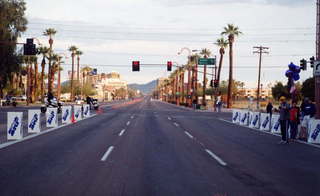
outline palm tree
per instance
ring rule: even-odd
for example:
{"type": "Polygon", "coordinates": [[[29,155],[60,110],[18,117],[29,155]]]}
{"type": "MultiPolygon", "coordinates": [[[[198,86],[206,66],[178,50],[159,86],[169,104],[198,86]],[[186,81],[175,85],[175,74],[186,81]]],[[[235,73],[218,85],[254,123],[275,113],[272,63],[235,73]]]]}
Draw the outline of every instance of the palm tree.
{"type": "Polygon", "coordinates": [[[43,33],[44,36],[48,36],[49,38],[49,46],[50,44],[49,53],[49,60],[48,75],[49,75],[48,80],[48,92],[49,92],[53,93],[52,92],[53,89],[50,87],[54,86],[49,82],[54,81],[49,77],[52,75],[51,72],[52,67],[51,67],[52,65],[51,60],[52,62],[52,58],[51,58],[53,54],[52,48],[53,44],[53,38],[52,38],[57,32],[56,30],[52,28],[47,28],[49,29],[46,29],[43,33]]]}
{"type": "Polygon", "coordinates": [[[30,71],[30,92],[31,102],[37,101],[36,100],[37,83],[38,76],[37,78],[37,75],[38,67],[37,60],[38,60],[36,56],[31,56],[30,59],[31,63],[30,61],[31,66],[30,71]],[[32,64],[34,65],[34,69],[32,69],[32,64]]]}
{"type": "Polygon", "coordinates": [[[74,101],[74,91],[73,87],[74,73],[74,60],[76,53],[76,52],[78,49],[77,47],[73,45],[74,46],[70,46],[68,50],[71,52],[72,62],[72,67],[71,78],[70,85],[71,91],[70,100],[73,101],[74,101]]]}
{"type": "Polygon", "coordinates": [[[216,78],[219,84],[220,80],[221,72],[223,62],[223,58],[225,53],[225,49],[226,49],[228,45],[228,41],[223,38],[220,38],[219,40],[218,38],[215,44],[219,47],[219,51],[220,57],[218,71],[217,78],[216,78]]]}
{"type": "Polygon", "coordinates": [[[77,80],[79,84],[80,82],[79,83],[80,80],[80,56],[83,55],[83,52],[79,50],[76,51],[77,61],[77,80]]]}
{"type": "Polygon", "coordinates": [[[197,62],[199,58],[199,56],[198,54],[194,54],[189,57],[189,63],[191,67],[192,73],[191,79],[192,78],[190,82],[191,82],[191,87],[192,91],[191,96],[192,94],[191,98],[192,102],[194,100],[196,100],[197,104],[198,102],[198,96],[197,91],[198,87],[197,76],[198,69],[197,71],[197,62]]]}
{"type": "MultiPolygon", "coordinates": [[[[203,84],[203,96],[202,103],[205,107],[206,103],[206,93],[205,95],[206,89],[206,84],[207,80],[206,79],[207,65],[204,65],[203,84]]],[[[205,48],[201,50],[200,54],[203,55],[204,58],[208,58],[211,54],[211,51],[209,49],[205,48]]]]}
{"type": "Polygon", "coordinates": [[[58,61],[57,65],[58,77],[57,92],[57,99],[60,100],[61,92],[61,72],[63,69],[61,67],[61,63],[64,63],[61,61],[63,57],[59,55],[55,58],[57,58],[57,63],[58,61]]]}
{"type": "Polygon", "coordinates": [[[48,58],[49,50],[49,48],[45,47],[41,47],[39,48],[38,49],[38,54],[41,55],[42,55],[42,59],[41,66],[42,70],[41,71],[41,100],[43,104],[44,102],[44,83],[45,67],[45,63],[46,65],[45,59],[48,58]]]}
{"type": "Polygon", "coordinates": [[[230,100],[232,96],[232,89],[233,71],[233,44],[235,40],[235,36],[236,37],[242,34],[242,32],[238,29],[240,28],[232,24],[228,24],[225,28],[224,26],[224,31],[220,34],[222,35],[226,35],[228,36],[229,50],[229,75],[228,90],[227,103],[227,107],[230,108],[231,106],[230,100]]]}

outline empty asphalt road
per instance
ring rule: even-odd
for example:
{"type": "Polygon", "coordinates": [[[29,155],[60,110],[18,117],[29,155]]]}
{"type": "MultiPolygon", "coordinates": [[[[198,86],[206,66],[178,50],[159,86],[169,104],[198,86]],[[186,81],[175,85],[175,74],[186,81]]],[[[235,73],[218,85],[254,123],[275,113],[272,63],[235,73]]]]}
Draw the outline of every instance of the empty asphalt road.
{"type": "Polygon", "coordinates": [[[277,144],[280,138],[226,122],[220,119],[231,119],[231,114],[226,113],[218,114],[207,112],[196,112],[146,98],[134,104],[105,108],[102,114],[96,116],[31,139],[0,149],[0,196],[32,196],[55,195],[60,196],[81,195],[126,196],[224,196],[240,195],[247,196],[266,195],[271,196],[320,195],[320,149],[303,144],[297,143],[282,145],[277,144]]]}

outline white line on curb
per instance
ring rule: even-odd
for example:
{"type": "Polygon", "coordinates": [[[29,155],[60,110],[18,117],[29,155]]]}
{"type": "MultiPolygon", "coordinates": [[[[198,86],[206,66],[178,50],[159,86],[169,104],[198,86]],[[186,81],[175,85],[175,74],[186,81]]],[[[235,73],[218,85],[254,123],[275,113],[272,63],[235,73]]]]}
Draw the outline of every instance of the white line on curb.
{"type": "Polygon", "coordinates": [[[169,116],[168,119],[169,120],[171,121],[172,120],[169,116]]]}
{"type": "Polygon", "coordinates": [[[220,158],[212,152],[210,150],[206,149],[205,150],[206,152],[220,164],[223,166],[227,166],[227,163],[226,163],[220,158]]]}
{"type": "Polygon", "coordinates": [[[106,161],[106,160],[112,151],[113,151],[114,147],[112,146],[111,145],[101,159],[101,161],[106,161]]]}
{"type": "MultiPolygon", "coordinates": [[[[67,126],[72,125],[72,123],[68,124],[65,124],[58,127],[53,128],[45,130],[46,131],[41,131],[40,133],[29,135],[25,137],[20,140],[19,140],[8,142],[1,144],[0,145],[0,149],[2,149],[12,145],[18,143],[28,140],[50,132],[54,131],[67,126]]],[[[90,117],[83,119],[77,122],[81,122],[80,121],[88,119],[93,117],[97,115],[95,114],[91,115],[90,117]]]]}
{"type": "Polygon", "coordinates": [[[124,128],[119,134],[119,136],[122,136],[126,130],[124,128]]]}
{"type": "Polygon", "coordinates": [[[179,124],[175,123],[173,124],[177,127],[179,127],[179,124]]]}
{"type": "Polygon", "coordinates": [[[191,134],[186,131],[185,130],[185,134],[192,139],[194,138],[191,134]]]}
{"type": "Polygon", "coordinates": [[[129,120],[126,124],[128,127],[130,125],[130,121],[129,120]]]}

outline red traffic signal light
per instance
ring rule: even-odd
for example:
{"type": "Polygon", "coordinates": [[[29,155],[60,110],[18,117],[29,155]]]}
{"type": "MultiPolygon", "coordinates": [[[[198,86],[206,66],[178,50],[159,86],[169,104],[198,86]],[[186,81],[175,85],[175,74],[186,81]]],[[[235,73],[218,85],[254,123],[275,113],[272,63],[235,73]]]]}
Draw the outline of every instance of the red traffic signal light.
{"type": "Polygon", "coordinates": [[[140,71],[140,61],[132,61],[132,70],[133,72],[140,71]]]}
{"type": "Polygon", "coordinates": [[[173,62],[169,61],[167,63],[167,71],[172,71],[172,63],[173,62]]]}

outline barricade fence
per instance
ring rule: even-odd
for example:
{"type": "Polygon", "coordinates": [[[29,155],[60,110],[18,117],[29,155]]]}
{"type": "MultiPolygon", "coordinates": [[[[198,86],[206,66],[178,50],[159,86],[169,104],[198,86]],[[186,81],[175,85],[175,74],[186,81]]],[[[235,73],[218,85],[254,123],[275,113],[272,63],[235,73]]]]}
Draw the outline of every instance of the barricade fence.
{"type": "MultiPolygon", "coordinates": [[[[247,126],[258,130],[270,132],[276,134],[281,134],[280,119],[280,114],[273,114],[271,115],[267,113],[258,112],[254,112],[247,110],[234,109],[232,112],[232,123],[241,125],[242,126],[247,126]]],[[[306,132],[307,136],[307,142],[315,144],[320,144],[320,120],[317,120],[308,116],[305,116],[298,128],[297,138],[300,134],[300,132],[306,132]]],[[[290,126],[287,126],[287,132],[290,138],[290,126]]]]}
{"type": "Polygon", "coordinates": [[[7,126],[5,138],[0,136],[0,143],[12,140],[19,140],[28,135],[32,134],[36,134],[49,128],[54,128],[60,125],[74,123],[83,119],[85,119],[91,116],[90,105],[86,104],[82,104],[84,105],[62,106],[61,110],[61,114],[58,114],[58,108],[47,108],[45,114],[42,114],[40,109],[31,109],[27,111],[27,117],[26,119],[23,112],[7,112],[7,126]]]}

